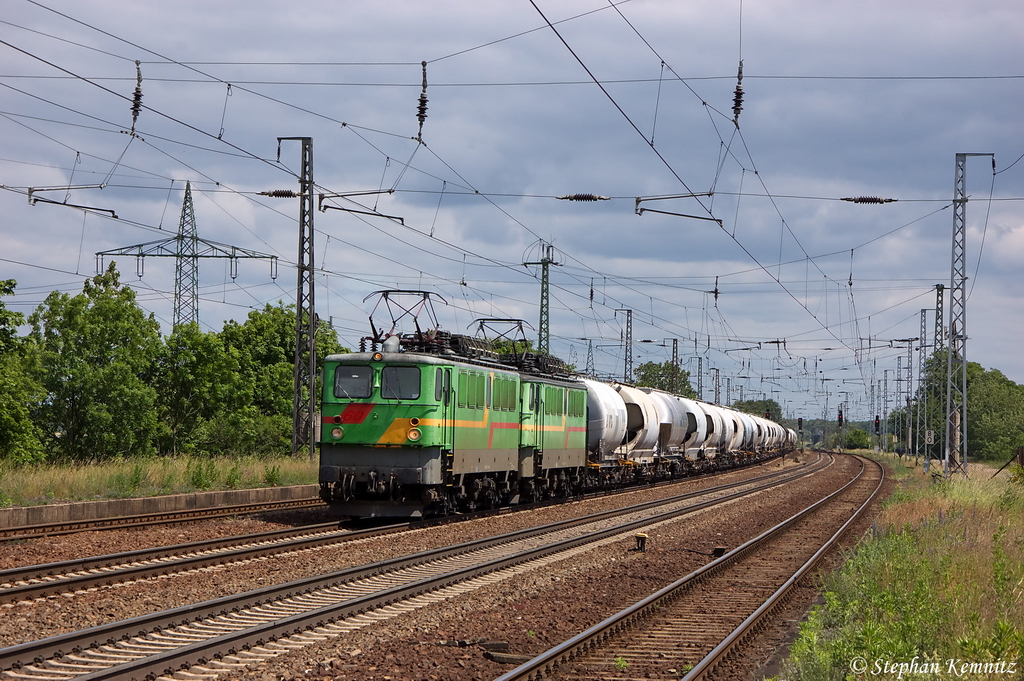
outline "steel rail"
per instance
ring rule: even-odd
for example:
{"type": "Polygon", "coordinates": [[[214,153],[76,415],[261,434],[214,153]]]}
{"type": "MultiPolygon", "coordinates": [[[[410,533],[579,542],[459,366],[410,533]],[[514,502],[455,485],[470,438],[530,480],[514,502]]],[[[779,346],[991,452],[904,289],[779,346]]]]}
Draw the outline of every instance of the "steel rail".
{"type": "MultiPolygon", "coordinates": [[[[282,530],[140,550],[0,571],[0,604],[48,597],[57,594],[94,587],[144,579],[207,566],[253,559],[286,551],[303,550],[421,527],[420,523],[404,523],[378,528],[346,532],[338,529],[339,523],[324,523],[296,530],[282,530]]],[[[789,474],[788,470],[748,479],[745,484],[789,474]]],[[[726,486],[710,487],[708,491],[723,490],[726,486]]],[[[431,521],[421,521],[425,527],[431,525],[431,521]]]]}
{"type": "Polygon", "coordinates": [[[79,520],[69,520],[46,524],[38,524],[0,528],[0,541],[56,536],[94,530],[121,529],[128,527],[140,527],[236,515],[245,515],[271,511],[291,510],[326,506],[319,497],[306,497],[308,498],[283,500],[193,509],[184,509],[147,514],[139,514],[79,520]]]}
{"type": "MultiPolygon", "coordinates": [[[[0,651],[0,669],[16,669],[97,646],[109,645],[182,625],[322,589],[328,589],[363,578],[411,566],[444,559],[546,533],[633,512],[695,496],[704,496],[724,488],[751,485],[749,480],[636,506],[551,524],[446,548],[433,550],[320,576],[213,600],[11,647],[0,651]]],[[[821,469],[823,465],[808,467],[786,477],[768,476],[775,479],[742,491],[724,495],[710,500],[601,530],[463,570],[432,580],[429,587],[424,581],[293,616],[272,625],[263,625],[244,632],[212,638],[205,644],[196,643],[180,649],[180,653],[166,652],[153,663],[161,673],[172,667],[197,663],[204,656],[233,651],[297,631],[296,626],[308,628],[319,627],[328,611],[335,619],[479,575],[642,527],[728,501],[808,475],[821,469]],[[195,652],[200,649],[207,651],[197,658],[195,652]]],[[[148,675],[150,663],[142,660],[130,667],[120,665],[86,678],[127,678],[136,674],[148,675]],[[148,671],[141,671],[139,665],[146,666],[148,671]]]]}
{"type": "MultiPolygon", "coordinates": [[[[53,523],[6,527],[0,527],[0,541],[57,536],[81,532],[140,527],[236,515],[244,515],[270,511],[291,510],[325,506],[324,502],[318,497],[307,498],[194,509],[183,509],[152,514],[138,514],[77,520],[66,520],[53,523]]],[[[414,521],[428,523],[444,523],[463,517],[482,517],[506,512],[515,509],[537,508],[564,502],[566,499],[554,499],[510,507],[504,507],[451,517],[431,518],[414,521]]],[[[769,462],[784,454],[776,453],[763,458],[756,458],[731,467],[697,475],[660,481],[656,484],[669,484],[700,479],[769,462]]],[[[588,492],[580,497],[585,498],[635,490],[639,485],[624,483],[613,488],[588,492]]]]}
{"type": "MultiPolygon", "coordinates": [[[[695,681],[705,678],[754,632],[769,614],[784,603],[792,592],[793,587],[833,548],[856,520],[860,518],[877,495],[885,479],[884,469],[877,461],[866,459],[879,468],[880,473],[877,485],[868,497],[842,526],[777,590],[768,599],[706,656],[684,677],[683,681],[695,681]]],[[[863,466],[864,458],[859,456],[863,466]]]]}
{"type": "MultiPolygon", "coordinates": [[[[697,582],[723,570],[812,513],[828,504],[855,484],[864,473],[863,461],[861,469],[856,477],[839,489],[722,556],[566,641],[537,656],[500,677],[495,681],[516,681],[541,679],[552,672],[559,664],[569,661],[600,645],[611,636],[633,625],[649,614],[676,599],[697,582]]],[[[824,554],[821,550],[814,555],[824,554]]]]}

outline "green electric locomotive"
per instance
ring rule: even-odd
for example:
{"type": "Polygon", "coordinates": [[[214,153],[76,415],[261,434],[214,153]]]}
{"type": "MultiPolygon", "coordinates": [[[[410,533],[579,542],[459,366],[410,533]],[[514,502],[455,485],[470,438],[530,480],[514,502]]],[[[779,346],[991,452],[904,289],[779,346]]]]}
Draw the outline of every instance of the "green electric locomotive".
{"type": "Polygon", "coordinates": [[[583,383],[573,378],[531,373],[488,357],[468,338],[470,352],[460,352],[459,343],[432,344],[445,350],[437,354],[417,351],[421,343],[403,352],[403,339],[392,335],[379,351],[328,356],[324,363],[320,443],[320,494],[335,513],[355,517],[442,515],[453,512],[484,509],[532,499],[571,495],[580,488],[586,468],[586,429],[587,393],[583,383]]]}

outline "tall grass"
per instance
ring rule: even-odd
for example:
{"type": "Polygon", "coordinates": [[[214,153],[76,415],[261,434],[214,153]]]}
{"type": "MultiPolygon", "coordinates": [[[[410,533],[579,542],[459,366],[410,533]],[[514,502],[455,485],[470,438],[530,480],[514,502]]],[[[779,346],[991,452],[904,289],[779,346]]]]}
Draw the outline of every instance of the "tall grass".
{"type": "MultiPolygon", "coordinates": [[[[824,585],[825,605],[815,609],[803,625],[779,679],[791,680],[866,678],[884,673],[885,663],[911,663],[916,659],[921,671],[926,663],[938,663],[943,675],[955,676],[948,664],[1014,662],[1018,673],[1024,672],[1024,484],[1005,474],[990,481],[991,471],[975,465],[971,478],[937,482],[917,469],[892,461],[901,486],[886,505],[876,526],[851,554],[841,570],[826,578],[824,585]],[[852,667],[858,657],[868,666],[859,670],[852,667]]],[[[935,678],[935,673],[915,673],[911,667],[902,679],[935,678]]],[[[958,678],[991,678],[967,673],[958,678]]]]}
{"type": "Polygon", "coordinates": [[[178,457],[157,457],[71,465],[16,466],[0,463],[0,507],[47,504],[56,502],[153,496],[176,493],[316,483],[318,475],[318,464],[305,457],[256,457],[220,458],[182,456],[178,457]]]}

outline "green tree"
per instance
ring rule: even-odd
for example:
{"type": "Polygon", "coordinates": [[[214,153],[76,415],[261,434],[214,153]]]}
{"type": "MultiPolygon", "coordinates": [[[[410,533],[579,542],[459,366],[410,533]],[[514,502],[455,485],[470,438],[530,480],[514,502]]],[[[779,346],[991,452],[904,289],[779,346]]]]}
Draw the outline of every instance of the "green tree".
{"type": "Polygon", "coordinates": [[[848,449],[871,449],[871,438],[867,432],[858,428],[851,428],[846,431],[845,440],[845,447],[848,449]]]}
{"type": "MultiPolygon", "coordinates": [[[[22,343],[17,334],[17,329],[24,321],[24,316],[20,313],[8,310],[5,303],[0,299],[0,355],[13,351],[22,343]]],[[[0,280],[0,297],[13,296],[16,288],[16,280],[11,279],[7,280],[0,280]]]]}
{"type": "MultiPolygon", "coordinates": [[[[1018,447],[1024,446],[1024,387],[1010,380],[997,369],[986,370],[979,364],[967,362],[967,456],[996,461],[1004,461],[1011,457],[1018,447]]],[[[931,429],[935,432],[934,445],[921,445],[934,458],[942,458],[946,426],[945,404],[947,369],[947,357],[944,350],[933,354],[926,362],[925,380],[918,390],[909,410],[913,427],[917,429],[916,418],[918,406],[927,403],[927,412],[924,416],[924,430],[931,429]]],[[[891,433],[897,419],[902,423],[906,409],[902,407],[890,414],[888,426],[891,433]]],[[[904,433],[899,433],[900,438],[906,437],[904,433]]]]}
{"type": "Polygon", "coordinates": [[[985,370],[977,363],[968,363],[967,418],[968,455],[995,461],[1007,461],[1019,447],[1024,446],[1024,387],[1010,380],[998,370],[985,370]]]}
{"type": "Polygon", "coordinates": [[[647,362],[640,364],[634,371],[634,382],[637,386],[648,387],[672,393],[691,398],[696,398],[696,393],[690,384],[689,372],[680,368],[670,361],[666,361],[661,363],[647,362]]]}
{"type": "MultiPolygon", "coordinates": [[[[29,368],[34,357],[29,344],[17,336],[17,329],[24,321],[24,316],[20,313],[9,311],[0,299],[0,458],[16,462],[28,462],[42,460],[44,450],[41,443],[41,433],[33,418],[33,411],[43,400],[44,392],[41,386],[33,380],[29,368]]],[[[16,280],[0,280],[0,297],[14,295],[16,280]]]]}
{"type": "Polygon", "coordinates": [[[160,428],[156,408],[156,392],[150,383],[156,357],[161,347],[159,326],[152,315],[147,316],[136,304],[134,291],[120,284],[116,268],[112,263],[106,272],[85,282],[82,293],[74,297],[58,292],[52,292],[30,318],[32,340],[37,346],[38,360],[35,364],[38,380],[46,390],[47,398],[39,407],[39,421],[47,447],[70,459],[83,460],[151,453],[160,428]]]}
{"type": "Polygon", "coordinates": [[[43,402],[45,392],[40,384],[34,380],[30,371],[31,356],[20,353],[0,353],[0,458],[17,463],[39,462],[43,460],[45,451],[42,444],[42,434],[33,416],[33,412],[43,402]]]}
{"type": "MultiPolygon", "coordinates": [[[[254,405],[260,413],[269,415],[278,414],[292,416],[294,385],[294,364],[296,325],[294,306],[279,302],[276,306],[266,305],[263,310],[250,311],[244,324],[229,320],[219,334],[227,351],[236,353],[244,385],[252,387],[250,394],[239,397],[236,407],[254,405]]],[[[336,334],[331,327],[321,324],[318,328],[316,337],[317,353],[317,375],[322,371],[324,357],[330,354],[350,352],[338,342],[336,334]]]]}
{"type": "MultiPolygon", "coordinates": [[[[227,352],[237,358],[239,369],[239,388],[230,410],[223,411],[203,423],[196,432],[196,444],[212,452],[270,454],[289,449],[291,438],[294,385],[294,363],[296,319],[293,305],[285,305],[279,302],[276,306],[266,305],[263,310],[251,311],[244,323],[228,321],[219,335],[227,352]]],[[[330,354],[350,352],[338,342],[336,334],[331,327],[321,324],[317,331],[317,379],[319,383],[324,358],[330,354]]]]}
{"type": "Polygon", "coordinates": [[[251,311],[243,324],[232,320],[226,322],[220,334],[224,347],[238,358],[240,372],[248,391],[237,395],[235,408],[242,408],[253,404],[261,414],[291,414],[294,376],[295,323],[294,306],[285,307],[279,302],[277,306],[266,305],[264,309],[251,311]]]}
{"type": "Polygon", "coordinates": [[[736,410],[763,417],[767,414],[769,419],[778,423],[782,421],[782,410],[779,404],[775,400],[769,399],[764,400],[744,400],[734,402],[731,406],[736,410]]]}
{"type": "Polygon", "coordinates": [[[252,395],[253,389],[240,374],[237,351],[228,351],[217,333],[203,333],[196,323],[177,326],[166,340],[156,360],[154,384],[160,396],[160,415],[168,430],[162,449],[174,453],[183,449],[192,450],[192,436],[200,424],[235,408],[239,395],[252,395]]]}

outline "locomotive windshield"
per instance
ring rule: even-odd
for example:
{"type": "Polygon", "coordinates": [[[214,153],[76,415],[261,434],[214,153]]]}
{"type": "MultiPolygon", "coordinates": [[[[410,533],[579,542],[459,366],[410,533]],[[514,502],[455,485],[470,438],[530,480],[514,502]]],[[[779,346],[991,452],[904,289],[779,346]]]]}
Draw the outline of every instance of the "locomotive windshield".
{"type": "Polygon", "coordinates": [[[371,397],[373,368],[369,366],[340,365],[335,369],[334,392],[335,397],[353,399],[371,397]]]}
{"type": "Polygon", "coordinates": [[[420,394],[420,371],[418,367],[410,366],[388,366],[383,368],[381,378],[381,398],[386,399],[418,399],[420,394]]]}

